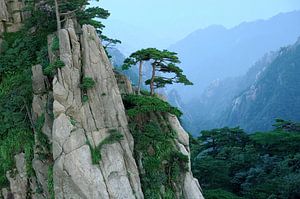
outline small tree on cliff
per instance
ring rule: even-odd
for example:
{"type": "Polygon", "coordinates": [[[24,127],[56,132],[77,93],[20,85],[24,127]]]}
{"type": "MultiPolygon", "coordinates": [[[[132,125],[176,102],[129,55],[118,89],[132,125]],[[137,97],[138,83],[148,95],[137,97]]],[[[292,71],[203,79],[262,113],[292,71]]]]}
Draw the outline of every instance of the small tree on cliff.
{"type": "Polygon", "coordinates": [[[134,65],[139,64],[139,73],[138,94],[140,90],[142,78],[142,66],[145,61],[150,61],[152,68],[152,73],[151,78],[145,81],[146,85],[150,85],[150,91],[153,96],[155,88],[161,88],[168,84],[178,83],[182,83],[185,85],[192,85],[193,83],[189,81],[183,73],[182,69],[175,65],[181,63],[175,52],[171,52],[167,50],[161,51],[155,48],[148,48],[146,49],[142,49],[135,52],[130,55],[124,62],[123,69],[128,69],[134,65]],[[169,76],[159,76],[163,73],[167,73],[169,76]]]}
{"type": "Polygon", "coordinates": [[[149,61],[151,57],[150,56],[150,52],[146,49],[142,49],[133,53],[127,58],[126,58],[122,67],[123,70],[127,70],[131,67],[137,64],[139,64],[139,70],[138,83],[138,87],[137,91],[139,95],[140,93],[142,81],[142,72],[143,64],[145,61],[149,61]]]}
{"type": "MultiPolygon", "coordinates": [[[[57,25],[57,30],[61,30],[61,23],[65,21],[67,18],[71,18],[76,16],[76,18],[81,25],[84,24],[89,24],[93,26],[97,29],[98,32],[101,32],[104,27],[104,26],[99,20],[95,20],[95,18],[106,19],[107,19],[110,15],[108,11],[102,8],[98,7],[90,7],[85,9],[85,7],[89,5],[89,1],[87,0],[54,0],[54,4],[56,17],[57,25]]],[[[100,0],[95,0],[98,1],[100,0]]]]}
{"type": "Polygon", "coordinates": [[[150,57],[151,61],[152,70],[152,74],[150,79],[146,80],[146,85],[150,85],[150,89],[151,95],[153,95],[156,88],[161,88],[168,84],[178,83],[182,83],[185,85],[193,85],[193,83],[189,81],[185,75],[183,73],[182,69],[181,69],[176,65],[180,63],[180,61],[178,57],[177,58],[177,53],[166,50],[161,51],[155,48],[148,48],[147,51],[150,57]],[[160,76],[163,74],[161,73],[168,74],[167,76],[160,76]]]}

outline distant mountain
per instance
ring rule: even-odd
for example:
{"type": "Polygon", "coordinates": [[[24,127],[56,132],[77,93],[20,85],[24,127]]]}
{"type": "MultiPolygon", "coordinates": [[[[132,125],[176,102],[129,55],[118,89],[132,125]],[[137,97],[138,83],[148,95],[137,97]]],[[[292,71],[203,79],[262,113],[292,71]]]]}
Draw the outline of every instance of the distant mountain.
{"type": "Polygon", "coordinates": [[[183,120],[184,126],[190,131],[195,134],[199,133],[202,129],[209,129],[227,126],[233,127],[238,126],[243,127],[247,132],[270,130],[275,118],[281,118],[288,120],[300,121],[300,38],[297,43],[289,47],[282,48],[277,52],[268,53],[251,67],[247,73],[243,76],[216,81],[209,86],[202,95],[200,99],[196,99],[185,105],[181,105],[186,110],[183,110],[191,115],[192,120],[183,120]]]}
{"type": "Polygon", "coordinates": [[[300,39],[297,44],[293,46],[281,49],[278,56],[270,65],[263,69],[254,83],[250,87],[233,99],[231,106],[226,111],[222,120],[220,121],[222,125],[234,126],[238,125],[249,131],[260,131],[269,130],[275,118],[282,118],[286,120],[300,121],[300,39]]]}
{"type": "Polygon", "coordinates": [[[217,79],[223,79],[229,77],[238,76],[244,74],[254,63],[258,59],[268,52],[290,44],[294,42],[300,34],[300,11],[286,13],[277,15],[267,20],[262,20],[251,22],[243,23],[231,29],[227,29],[222,26],[211,26],[205,29],[198,30],[192,33],[182,40],[171,46],[170,49],[178,53],[182,63],[182,67],[184,71],[194,84],[192,87],[180,87],[180,94],[184,101],[190,98],[199,97],[207,86],[213,81],[217,79]]]}

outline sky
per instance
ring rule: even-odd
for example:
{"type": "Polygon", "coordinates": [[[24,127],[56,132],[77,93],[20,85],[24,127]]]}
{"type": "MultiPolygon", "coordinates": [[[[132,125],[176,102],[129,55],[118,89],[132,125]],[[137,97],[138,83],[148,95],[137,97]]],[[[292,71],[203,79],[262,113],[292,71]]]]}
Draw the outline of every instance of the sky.
{"type": "Polygon", "coordinates": [[[287,12],[295,10],[300,10],[300,0],[101,0],[98,2],[93,2],[92,5],[97,5],[110,11],[111,15],[109,19],[104,22],[106,26],[104,33],[109,36],[118,38],[124,42],[122,48],[127,48],[127,51],[134,50],[143,47],[150,47],[167,48],[172,44],[178,41],[194,31],[201,28],[216,24],[231,28],[243,22],[252,21],[260,19],[267,19],[282,12],[287,12]]]}

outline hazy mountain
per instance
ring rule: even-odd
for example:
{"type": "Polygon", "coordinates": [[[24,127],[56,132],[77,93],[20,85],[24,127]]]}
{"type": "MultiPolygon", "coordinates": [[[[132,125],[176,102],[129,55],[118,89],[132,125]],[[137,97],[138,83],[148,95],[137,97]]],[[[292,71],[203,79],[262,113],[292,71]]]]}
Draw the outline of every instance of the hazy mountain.
{"type": "Polygon", "coordinates": [[[300,120],[300,44],[299,40],[295,45],[281,49],[277,52],[268,53],[251,67],[244,76],[215,81],[205,90],[200,99],[195,99],[185,105],[181,105],[191,116],[192,120],[183,119],[184,126],[190,131],[197,135],[201,130],[229,126],[234,127],[239,126],[250,132],[257,131],[270,130],[275,118],[282,118],[286,120],[300,120]]]}
{"type": "Polygon", "coordinates": [[[244,74],[254,63],[258,59],[268,52],[290,44],[294,42],[300,34],[300,11],[296,11],[288,13],[280,14],[266,20],[260,20],[252,22],[246,22],[228,30],[222,26],[211,26],[205,29],[198,30],[192,33],[182,40],[171,46],[170,49],[179,53],[179,56],[182,61],[182,67],[187,75],[195,85],[192,87],[180,87],[180,93],[184,101],[190,98],[199,97],[204,90],[213,80],[225,78],[244,74]]]}
{"type": "Polygon", "coordinates": [[[258,131],[269,130],[275,118],[282,118],[286,120],[300,121],[300,44],[300,39],[299,42],[293,46],[281,49],[278,56],[270,65],[263,69],[254,83],[246,90],[233,99],[232,103],[223,118],[224,118],[221,122],[222,125],[234,126],[238,125],[249,131],[258,131]]]}

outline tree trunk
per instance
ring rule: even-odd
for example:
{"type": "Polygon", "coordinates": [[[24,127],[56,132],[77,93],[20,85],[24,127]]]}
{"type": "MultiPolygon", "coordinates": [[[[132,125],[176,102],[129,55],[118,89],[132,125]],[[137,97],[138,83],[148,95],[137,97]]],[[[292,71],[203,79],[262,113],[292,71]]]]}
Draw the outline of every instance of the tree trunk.
{"type": "Polygon", "coordinates": [[[153,95],[154,95],[154,84],[155,72],[156,66],[155,68],[155,63],[153,63],[152,66],[152,75],[150,83],[150,94],[153,95]]]}
{"type": "Polygon", "coordinates": [[[138,87],[138,92],[137,90],[139,96],[140,94],[141,87],[142,81],[142,69],[143,61],[140,61],[139,64],[139,72],[138,87]]]}
{"type": "Polygon", "coordinates": [[[58,32],[61,28],[60,16],[58,3],[57,0],[54,0],[55,4],[56,19],[57,21],[57,30],[58,32]]]}

